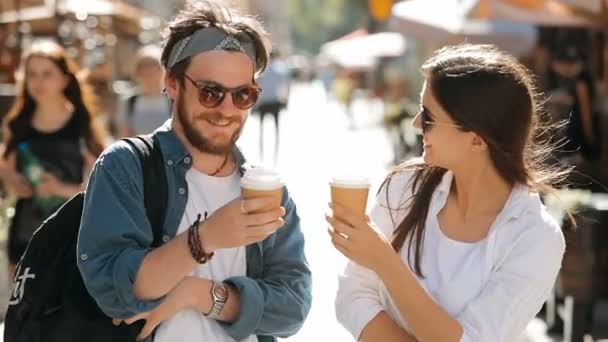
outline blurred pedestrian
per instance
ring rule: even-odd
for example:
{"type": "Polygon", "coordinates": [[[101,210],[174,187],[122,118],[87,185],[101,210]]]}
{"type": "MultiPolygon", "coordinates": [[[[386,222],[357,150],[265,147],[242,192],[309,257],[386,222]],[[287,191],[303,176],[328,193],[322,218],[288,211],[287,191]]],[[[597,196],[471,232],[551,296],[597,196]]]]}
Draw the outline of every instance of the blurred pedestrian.
{"type": "Polygon", "coordinates": [[[536,144],[539,105],[530,73],[514,58],[488,45],[462,45],[442,48],[423,65],[425,80],[421,96],[421,109],[413,124],[423,132],[424,150],[422,158],[403,163],[388,175],[377,196],[377,204],[364,221],[336,204],[332,206],[333,215],[326,217],[333,229],[329,231],[335,247],[351,261],[340,278],[336,302],[337,318],[358,341],[515,341],[519,338],[551,292],[561,265],[565,244],[561,228],[551,217],[541,202],[539,193],[552,190],[550,180],[562,179],[566,171],[549,169],[540,162],[543,152],[536,144]]]}
{"type": "MultiPolygon", "coordinates": [[[[381,93],[383,102],[383,122],[392,143],[393,149],[393,165],[397,165],[403,161],[407,156],[418,155],[421,148],[420,144],[409,144],[405,134],[410,133],[411,125],[411,121],[416,112],[417,105],[408,99],[408,83],[406,77],[395,70],[389,69],[384,78],[384,85],[381,93]]],[[[416,139],[420,142],[422,139],[416,139]]]]}
{"type": "Polygon", "coordinates": [[[134,78],[137,82],[137,88],[135,92],[122,101],[116,125],[119,129],[119,134],[121,137],[138,135],[151,133],[169,118],[171,113],[171,105],[166,95],[162,94],[163,80],[164,74],[160,60],[162,49],[155,45],[148,45],[139,49],[136,54],[134,66],[134,78]]]}
{"type": "Polygon", "coordinates": [[[281,112],[287,108],[290,88],[290,77],[287,65],[280,56],[279,52],[273,51],[270,55],[270,62],[265,72],[258,78],[257,82],[263,90],[261,93],[257,103],[253,110],[254,113],[260,117],[260,133],[259,137],[260,161],[264,162],[264,117],[269,116],[273,119],[275,128],[274,153],[274,157],[273,161],[276,163],[278,157],[280,134],[280,126],[279,117],[281,112]]]}
{"type": "Polygon", "coordinates": [[[358,85],[358,76],[356,72],[345,69],[338,69],[337,74],[332,85],[332,94],[343,106],[348,122],[349,129],[355,129],[356,125],[353,112],[352,103],[354,99],[354,94],[358,85]]]}
{"type": "Polygon", "coordinates": [[[9,228],[8,247],[9,268],[12,272],[34,231],[44,219],[74,194],[84,189],[88,175],[94,161],[102,151],[107,138],[106,133],[96,121],[92,104],[93,96],[88,86],[78,78],[76,66],[66,57],[65,49],[53,42],[43,41],[34,43],[24,55],[21,66],[21,80],[18,87],[19,92],[10,111],[3,122],[3,136],[5,148],[2,157],[2,180],[9,193],[17,197],[15,213],[9,228]]]}
{"type": "Polygon", "coordinates": [[[582,55],[575,46],[563,46],[556,51],[551,66],[554,73],[554,87],[551,92],[550,102],[554,109],[562,108],[560,113],[556,113],[556,118],[566,120],[565,135],[567,142],[563,149],[566,153],[562,155],[567,158],[577,155],[581,155],[584,161],[591,161],[597,159],[600,155],[601,135],[600,114],[595,109],[594,103],[595,97],[595,88],[592,76],[585,66],[582,55]]]}

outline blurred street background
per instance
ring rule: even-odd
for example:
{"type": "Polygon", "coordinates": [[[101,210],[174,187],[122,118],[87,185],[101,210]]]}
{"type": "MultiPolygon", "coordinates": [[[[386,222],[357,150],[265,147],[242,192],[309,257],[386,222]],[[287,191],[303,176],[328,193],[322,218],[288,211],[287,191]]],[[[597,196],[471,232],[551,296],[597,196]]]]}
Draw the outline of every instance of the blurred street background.
{"type": "MultiPolygon", "coordinates": [[[[420,138],[411,128],[411,120],[417,112],[422,79],[420,67],[433,51],[445,45],[465,42],[494,44],[516,56],[535,73],[540,90],[547,96],[546,111],[555,122],[568,119],[572,103],[581,100],[568,92],[584,70],[590,95],[587,100],[597,138],[591,151],[569,151],[556,156],[562,161],[576,166],[578,171],[568,192],[570,209],[586,208],[598,218],[584,222],[582,228],[567,234],[567,254],[552,298],[527,329],[525,341],[597,341],[608,338],[608,209],[605,198],[608,180],[608,0],[242,0],[224,1],[262,19],[271,36],[277,55],[275,59],[288,74],[283,107],[276,122],[254,110],[238,143],[251,163],[272,165],[283,174],[298,207],[306,240],[306,251],[313,273],[313,308],[302,331],[288,341],[334,340],[347,342],[351,337],[335,320],[333,302],[337,285],[337,276],[347,261],[331,246],[323,216],[329,200],[329,178],[345,170],[358,170],[373,179],[372,195],[389,170],[401,161],[421,153],[420,138]]],[[[142,46],[159,46],[162,40],[159,32],[184,4],[179,0],[0,0],[0,119],[8,113],[17,94],[18,68],[22,52],[38,39],[50,39],[60,43],[77,63],[83,76],[92,85],[97,99],[97,119],[115,138],[147,130],[124,118],[131,105],[128,99],[142,92],[143,86],[134,69],[135,57],[142,46]]],[[[9,296],[6,250],[8,226],[14,213],[15,197],[3,190],[0,202],[0,312],[4,312],[9,296]]],[[[564,208],[555,207],[555,216],[561,219],[564,208]]]]}

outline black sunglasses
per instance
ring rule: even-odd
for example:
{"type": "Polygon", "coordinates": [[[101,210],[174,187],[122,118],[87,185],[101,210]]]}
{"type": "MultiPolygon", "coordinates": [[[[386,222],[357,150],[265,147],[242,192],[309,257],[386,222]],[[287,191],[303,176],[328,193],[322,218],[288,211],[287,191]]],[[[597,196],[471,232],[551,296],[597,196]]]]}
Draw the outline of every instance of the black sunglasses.
{"type": "Polygon", "coordinates": [[[462,129],[463,127],[459,125],[449,123],[435,122],[430,115],[429,111],[424,107],[423,106],[420,112],[421,125],[422,133],[426,133],[430,128],[430,126],[435,125],[439,125],[462,129]]]}
{"type": "Polygon", "coordinates": [[[248,109],[254,106],[257,101],[262,88],[256,84],[239,86],[235,88],[228,88],[214,82],[206,81],[197,82],[193,80],[188,76],[184,74],[185,78],[187,79],[198,89],[199,101],[202,105],[208,108],[213,108],[219,106],[223,101],[227,93],[231,94],[233,104],[238,108],[244,110],[248,109]]]}

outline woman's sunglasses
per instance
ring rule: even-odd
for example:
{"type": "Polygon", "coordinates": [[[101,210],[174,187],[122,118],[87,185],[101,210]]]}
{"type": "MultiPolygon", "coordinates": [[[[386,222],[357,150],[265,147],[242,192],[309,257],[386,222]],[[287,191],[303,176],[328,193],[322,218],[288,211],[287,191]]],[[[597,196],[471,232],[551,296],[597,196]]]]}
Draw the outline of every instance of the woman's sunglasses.
{"type": "Polygon", "coordinates": [[[440,125],[445,126],[462,129],[463,127],[459,125],[449,123],[435,122],[430,115],[427,109],[423,107],[420,112],[421,126],[422,132],[425,133],[429,130],[432,125],[440,125]]]}
{"type": "Polygon", "coordinates": [[[207,81],[199,82],[194,81],[189,76],[184,75],[198,90],[199,100],[202,105],[208,108],[213,108],[219,106],[223,101],[227,93],[231,94],[233,104],[239,109],[244,110],[251,108],[257,101],[262,88],[255,84],[251,85],[246,85],[234,88],[228,88],[214,82],[207,81]]]}

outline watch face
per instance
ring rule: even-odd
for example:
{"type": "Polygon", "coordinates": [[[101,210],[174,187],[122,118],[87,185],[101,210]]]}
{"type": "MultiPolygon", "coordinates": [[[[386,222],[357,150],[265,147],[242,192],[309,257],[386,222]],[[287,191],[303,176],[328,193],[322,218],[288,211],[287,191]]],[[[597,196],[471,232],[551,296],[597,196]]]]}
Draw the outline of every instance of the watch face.
{"type": "Polygon", "coordinates": [[[217,299],[219,301],[226,301],[228,296],[228,289],[226,285],[224,284],[219,284],[214,287],[214,295],[217,299]]]}

